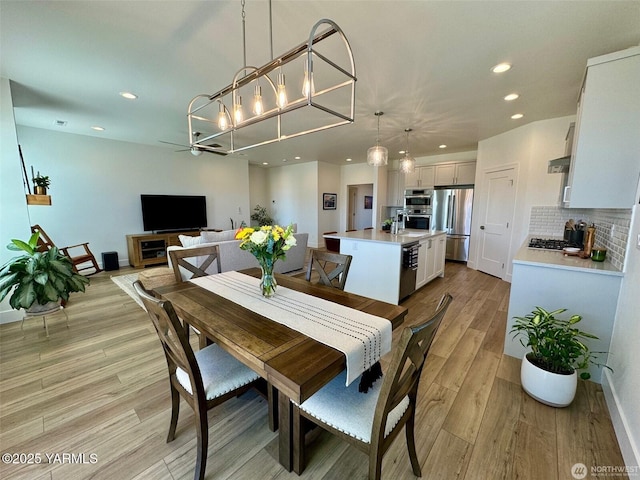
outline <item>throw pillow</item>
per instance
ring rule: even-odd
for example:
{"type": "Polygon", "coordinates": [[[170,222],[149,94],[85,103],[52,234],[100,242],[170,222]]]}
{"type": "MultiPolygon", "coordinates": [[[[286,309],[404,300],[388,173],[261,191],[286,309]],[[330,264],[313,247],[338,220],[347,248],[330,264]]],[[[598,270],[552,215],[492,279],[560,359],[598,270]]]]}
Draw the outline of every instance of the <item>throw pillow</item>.
{"type": "Polygon", "coordinates": [[[185,247],[191,247],[203,243],[202,238],[201,236],[196,236],[178,235],[179,240],[182,246],[185,247]]]}

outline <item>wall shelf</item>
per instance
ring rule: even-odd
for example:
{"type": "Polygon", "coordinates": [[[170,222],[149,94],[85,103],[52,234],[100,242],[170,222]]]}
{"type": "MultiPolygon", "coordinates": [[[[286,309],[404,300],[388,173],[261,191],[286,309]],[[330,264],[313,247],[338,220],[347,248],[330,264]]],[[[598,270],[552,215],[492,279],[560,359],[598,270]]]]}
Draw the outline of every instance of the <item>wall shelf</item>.
{"type": "Polygon", "coordinates": [[[40,205],[49,206],[52,204],[51,201],[51,196],[49,195],[37,195],[27,194],[26,196],[28,205],[40,205]]]}

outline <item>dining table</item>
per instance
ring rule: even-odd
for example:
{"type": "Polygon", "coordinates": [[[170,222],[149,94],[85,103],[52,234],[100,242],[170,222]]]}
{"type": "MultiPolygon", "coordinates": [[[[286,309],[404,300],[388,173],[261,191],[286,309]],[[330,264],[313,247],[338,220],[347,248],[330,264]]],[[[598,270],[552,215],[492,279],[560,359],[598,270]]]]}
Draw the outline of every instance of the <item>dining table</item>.
{"type": "MultiPolygon", "coordinates": [[[[299,475],[304,467],[300,458],[294,458],[293,439],[293,410],[291,401],[301,404],[347,367],[345,353],[248,308],[225,296],[213,292],[191,281],[154,288],[154,294],[160,298],[170,301],[183,322],[197,330],[257,373],[267,381],[270,410],[269,426],[273,430],[278,429],[278,461],[289,471],[294,470],[299,475]]],[[[350,293],[293,276],[275,274],[278,288],[283,287],[388,320],[394,330],[402,324],[407,313],[407,308],[350,293]]],[[[239,271],[244,275],[260,279],[261,271],[258,267],[239,271]]]]}

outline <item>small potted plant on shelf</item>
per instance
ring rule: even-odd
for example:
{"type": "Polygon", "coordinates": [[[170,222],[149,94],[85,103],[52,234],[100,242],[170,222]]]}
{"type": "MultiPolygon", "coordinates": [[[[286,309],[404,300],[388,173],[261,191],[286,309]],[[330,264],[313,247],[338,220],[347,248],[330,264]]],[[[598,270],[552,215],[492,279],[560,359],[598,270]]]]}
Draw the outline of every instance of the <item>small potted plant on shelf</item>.
{"type": "Polygon", "coordinates": [[[33,178],[34,186],[34,193],[37,195],[46,195],[47,189],[50,185],[50,181],[49,176],[44,176],[39,173],[33,178]]]}
{"type": "Polygon", "coordinates": [[[43,252],[38,251],[38,242],[39,232],[35,232],[30,238],[28,242],[13,239],[7,248],[14,251],[23,251],[22,255],[13,258],[0,268],[0,302],[12,292],[9,302],[11,307],[17,310],[23,307],[29,313],[50,311],[58,307],[63,300],[67,301],[71,292],[85,292],[85,286],[89,284],[89,279],[73,271],[72,262],[55,247],[43,252]]]}
{"type": "MultiPolygon", "coordinates": [[[[534,311],[523,317],[514,317],[515,322],[510,332],[516,337],[521,336],[520,343],[531,350],[522,358],[521,381],[523,389],[531,396],[541,402],[554,407],[563,407],[569,405],[574,399],[577,386],[577,371],[585,369],[591,364],[610,368],[595,361],[595,354],[605,352],[593,352],[583,343],[583,339],[599,339],[595,335],[579,330],[576,326],[583,318],[579,315],[572,315],[567,321],[554,317],[566,311],[564,308],[549,312],[537,306],[534,311]]],[[[584,371],[579,376],[585,380],[590,378],[589,372],[584,371]]]]}

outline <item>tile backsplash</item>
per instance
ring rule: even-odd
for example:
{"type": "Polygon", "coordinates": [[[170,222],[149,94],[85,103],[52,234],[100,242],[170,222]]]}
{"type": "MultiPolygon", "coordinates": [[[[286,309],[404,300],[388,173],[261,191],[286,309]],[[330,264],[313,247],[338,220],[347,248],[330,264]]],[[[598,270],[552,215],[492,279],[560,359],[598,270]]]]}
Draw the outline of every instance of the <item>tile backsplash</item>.
{"type": "Polygon", "coordinates": [[[581,220],[589,225],[596,224],[596,236],[595,245],[607,248],[607,257],[615,268],[623,269],[626,247],[628,241],[631,217],[631,209],[567,209],[554,206],[534,206],[531,210],[529,229],[529,235],[547,238],[563,238],[565,224],[570,218],[577,222],[581,220]]]}

